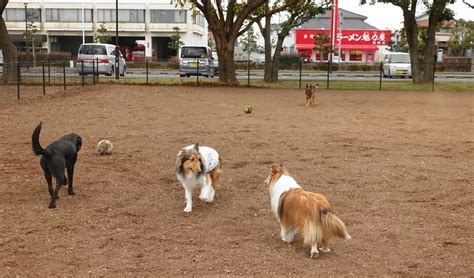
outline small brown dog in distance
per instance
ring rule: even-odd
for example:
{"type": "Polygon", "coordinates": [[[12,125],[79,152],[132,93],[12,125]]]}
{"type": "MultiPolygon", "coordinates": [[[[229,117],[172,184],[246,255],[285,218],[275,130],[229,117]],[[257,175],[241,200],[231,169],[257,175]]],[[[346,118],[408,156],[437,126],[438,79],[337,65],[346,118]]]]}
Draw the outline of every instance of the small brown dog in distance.
{"type": "Polygon", "coordinates": [[[306,96],[306,105],[307,107],[314,104],[316,89],[319,88],[319,84],[317,83],[306,84],[305,94],[306,96]]]}

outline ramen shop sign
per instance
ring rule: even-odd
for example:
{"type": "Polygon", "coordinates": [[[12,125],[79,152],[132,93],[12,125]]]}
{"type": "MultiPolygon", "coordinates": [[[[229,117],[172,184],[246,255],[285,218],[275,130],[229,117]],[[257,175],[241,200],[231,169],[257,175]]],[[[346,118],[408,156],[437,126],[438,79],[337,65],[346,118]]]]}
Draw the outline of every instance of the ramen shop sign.
{"type": "MultiPolygon", "coordinates": [[[[390,41],[391,31],[385,30],[342,30],[341,34],[337,34],[336,39],[336,44],[338,44],[342,36],[341,45],[387,45],[390,41]]],[[[323,33],[329,36],[331,31],[327,29],[295,29],[295,35],[296,45],[310,45],[314,44],[314,40],[318,33],[323,33]]]]}

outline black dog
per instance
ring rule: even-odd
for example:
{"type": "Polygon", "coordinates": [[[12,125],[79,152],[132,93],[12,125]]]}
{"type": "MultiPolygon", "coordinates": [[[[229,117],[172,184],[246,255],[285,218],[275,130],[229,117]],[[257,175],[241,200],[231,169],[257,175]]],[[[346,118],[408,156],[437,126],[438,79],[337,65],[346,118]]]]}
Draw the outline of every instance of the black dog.
{"type": "Polygon", "coordinates": [[[32,145],[35,155],[41,155],[40,164],[43,170],[45,178],[48,184],[48,188],[51,198],[49,208],[54,208],[56,207],[55,203],[61,186],[68,184],[68,195],[75,195],[73,188],[73,180],[74,168],[77,158],[77,154],[81,148],[82,144],[82,139],[78,134],[73,133],[66,135],[49,145],[44,150],[39,143],[39,137],[42,125],[41,121],[35,129],[32,135],[32,145]],[[56,177],[56,187],[53,193],[52,181],[52,177],[56,177]],[[64,169],[67,169],[67,179],[65,176],[64,169]]]}

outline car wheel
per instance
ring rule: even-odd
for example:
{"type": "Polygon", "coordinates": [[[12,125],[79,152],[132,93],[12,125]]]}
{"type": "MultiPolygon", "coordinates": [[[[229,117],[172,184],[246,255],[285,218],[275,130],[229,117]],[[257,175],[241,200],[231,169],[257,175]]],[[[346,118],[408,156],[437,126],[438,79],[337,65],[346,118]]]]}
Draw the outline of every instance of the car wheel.
{"type": "Polygon", "coordinates": [[[183,77],[185,77],[185,75],[183,74],[178,75],[182,78],[183,77]]]}
{"type": "Polygon", "coordinates": [[[107,76],[113,76],[114,74],[114,67],[111,67],[108,73],[104,74],[107,76]]]}
{"type": "Polygon", "coordinates": [[[125,68],[124,66],[123,71],[121,75],[123,78],[126,74],[126,66],[125,68]]]}

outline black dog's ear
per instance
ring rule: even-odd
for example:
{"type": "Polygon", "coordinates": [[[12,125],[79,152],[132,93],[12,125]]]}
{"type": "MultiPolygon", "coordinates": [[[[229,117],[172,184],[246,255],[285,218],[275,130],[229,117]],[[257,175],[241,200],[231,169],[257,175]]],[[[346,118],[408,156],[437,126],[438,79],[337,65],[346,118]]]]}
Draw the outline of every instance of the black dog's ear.
{"type": "Polygon", "coordinates": [[[77,136],[76,139],[76,148],[77,150],[75,151],[79,152],[82,146],[82,138],[79,136],[77,136]]]}

